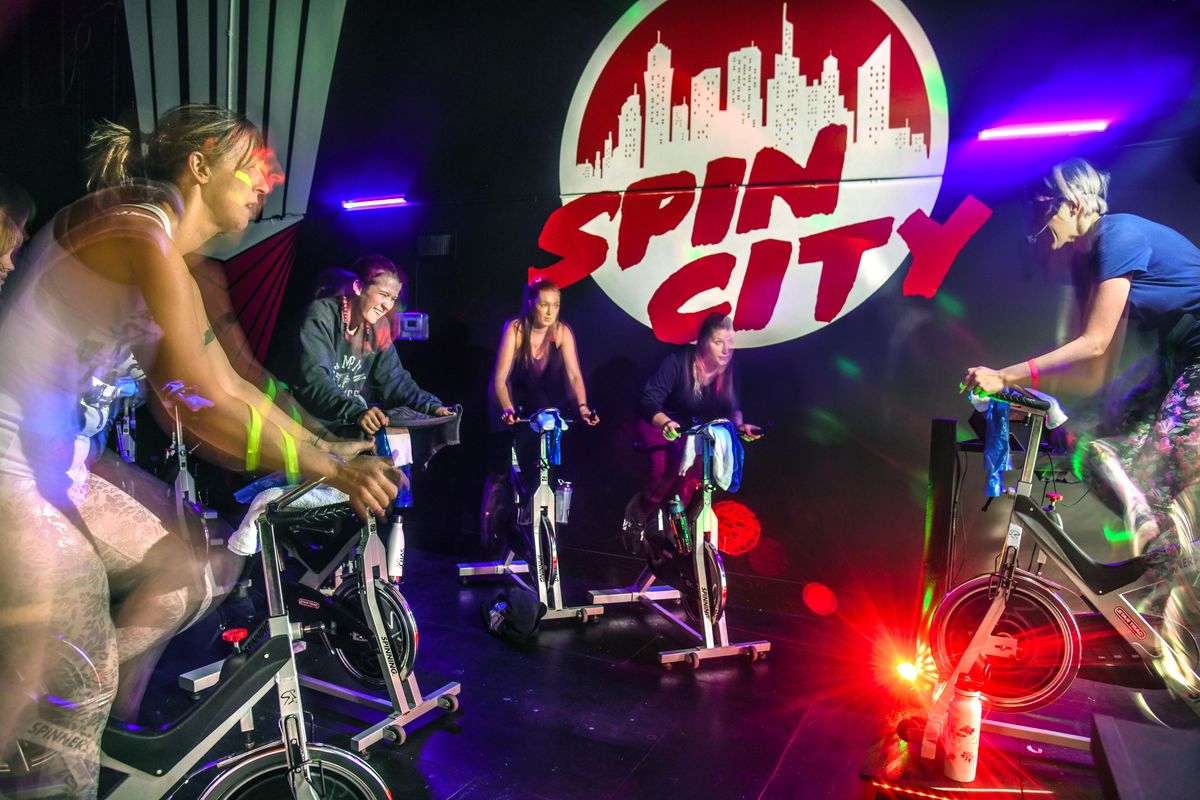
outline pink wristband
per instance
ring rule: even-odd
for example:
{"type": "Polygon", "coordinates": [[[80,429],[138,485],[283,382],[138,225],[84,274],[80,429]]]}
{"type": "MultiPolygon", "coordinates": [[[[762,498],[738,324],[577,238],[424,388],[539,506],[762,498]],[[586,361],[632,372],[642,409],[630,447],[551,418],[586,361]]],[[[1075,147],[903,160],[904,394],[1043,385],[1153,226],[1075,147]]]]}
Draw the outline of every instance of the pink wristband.
{"type": "Polygon", "coordinates": [[[1032,358],[1025,361],[1030,371],[1031,383],[1031,388],[1035,390],[1039,389],[1039,371],[1036,364],[1035,359],[1032,358]]]}

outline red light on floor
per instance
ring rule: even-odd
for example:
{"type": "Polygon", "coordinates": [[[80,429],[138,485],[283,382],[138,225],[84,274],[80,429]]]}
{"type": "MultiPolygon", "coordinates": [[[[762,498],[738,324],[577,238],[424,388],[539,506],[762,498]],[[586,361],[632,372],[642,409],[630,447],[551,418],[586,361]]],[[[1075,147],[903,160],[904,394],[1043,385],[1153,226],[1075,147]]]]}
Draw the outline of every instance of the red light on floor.
{"type": "Polygon", "coordinates": [[[824,585],[816,582],[810,582],[803,588],[802,598],[806,606],[814,613],[820,616],[827,616],[837,612],[837,599],[833,591],[824,585]]]}
{"type": "Polygon", "coordinates": [[[903,797],[918,798],[925,798],[929,800],[952,800],[952,798],[943,794],[937,794],[916,789],[877,781],[871,781],[871,784],[875,789],[885,791],[891,795],[898,794],[903,797]]]}
{"type": "Polygon", "coordinates": [[[736,501],[724,500],[714,504],[713,509],[718,521],[719,547],[721,552],[731,555],[743,555],[758,545],[761,537],[761,524],[755,514],[745,505],[736,501]]]}

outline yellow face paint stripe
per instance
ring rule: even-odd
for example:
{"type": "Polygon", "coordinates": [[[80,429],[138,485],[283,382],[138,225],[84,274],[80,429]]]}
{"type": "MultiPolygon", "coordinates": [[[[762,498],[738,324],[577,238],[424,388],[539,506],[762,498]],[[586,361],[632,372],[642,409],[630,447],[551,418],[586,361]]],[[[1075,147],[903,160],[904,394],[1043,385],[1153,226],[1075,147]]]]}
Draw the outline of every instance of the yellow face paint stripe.
{"type": "Polygon", "coordinates": [[[243,182],[249,187],[253,188],[253,182],[250,176],[244,171],[239,169],[234,172],[234,177],[243,182]]]}

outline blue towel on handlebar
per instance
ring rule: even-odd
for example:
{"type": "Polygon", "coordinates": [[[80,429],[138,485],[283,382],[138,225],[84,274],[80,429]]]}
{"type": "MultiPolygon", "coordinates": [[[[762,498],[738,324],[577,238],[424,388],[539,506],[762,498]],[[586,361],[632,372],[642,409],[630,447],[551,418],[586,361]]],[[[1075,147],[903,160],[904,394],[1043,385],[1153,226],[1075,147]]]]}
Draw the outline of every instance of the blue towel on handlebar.
{"type": "Polygon", "coordinates": [[[561,415],[558,409],[544,409],[530,419],[530,427],[536,432],[546,431],[547,458],[549,463],[553,465],[559,465],[561,461],[561,433],[568,429],[568,425],[561,415]]]}
{"type": "Polygon", "coordinates": [[[1004,473],[1012,467],[1009,439],[1009,403],[991,400],[987,410],[984,449],[984,462],[986,481],[986,497],[998,497],[1004,493],[1004,473]]]}
{"type": "Polygon", "coordinates": [[[235,492],[233,496],[238,503],[246,505],[251,503],[262,492],[270,489],[291,485],[283,471],[277,471],[261,477],[235,492]]]}

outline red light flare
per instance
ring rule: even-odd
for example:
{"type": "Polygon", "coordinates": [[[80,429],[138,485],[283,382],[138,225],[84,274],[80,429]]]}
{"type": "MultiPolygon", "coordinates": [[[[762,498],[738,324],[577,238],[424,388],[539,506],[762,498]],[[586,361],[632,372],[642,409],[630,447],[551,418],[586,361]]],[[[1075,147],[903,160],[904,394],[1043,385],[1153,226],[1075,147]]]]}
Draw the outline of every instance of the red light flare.
{"type": "Polygon", "coordinates": [[[913,604],[874,590],[869,586],[839,586],[836,592],[821,584],[809,582],[801,595],[805,605],[818,618],[812,622],[820,632],[804,637],[803,646],[813,650],[814,674],[807,682],[805,695],[812,702],[828,706],[840,706],[873,716],[881,722],[880,735],[894,734],[896,722],[905,717],[924,714],[928,693],[934,683],[932,659],[919,652],[913,638],[915,624],[913,604]],[[896,667],[905,661],[917,666],[917,677],[912,683],[901,680],[896,667]]]}
{"type": "Polygon", "coordinates": [[[256,165],[262,170],[264,178],[272,190],[283,184],[286,178],[283,168],[273,148],[266,145],[255,152],[254,157],[256,165]]]}
{"type": "Polygon", "coordinates": [[[730,555],[742,555],[755,548],[759,543],[762,531],[762,526],[756,515],[745,505],[737,501],[723,500],[713,505],[713,511],[717,515],[720,551],[730,555]]]}
{"type": "Polygon", "coordinates": [[[823,584],[814,582],[807,583],[802,592],[802,598],[805,604],[811,611],[819,616],[829,616],[837,611],[837,598],[834,592],[823,584]]]}

